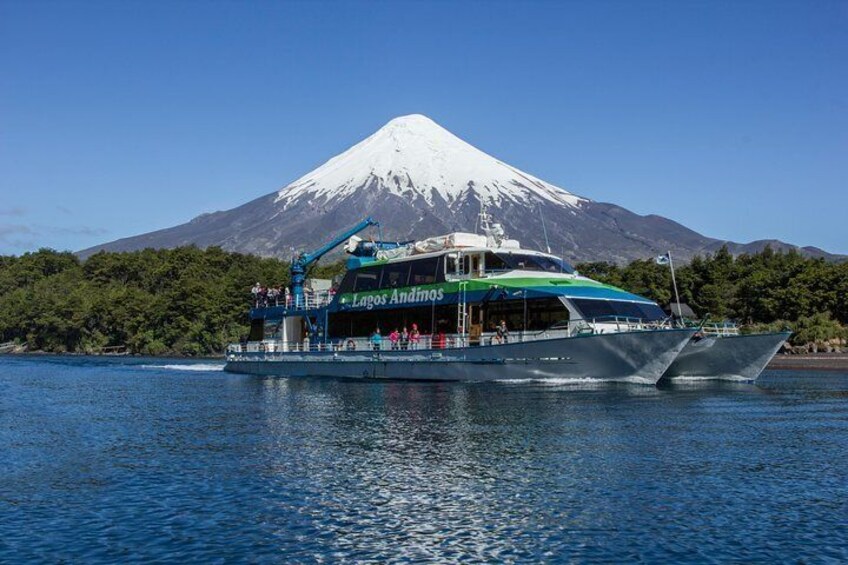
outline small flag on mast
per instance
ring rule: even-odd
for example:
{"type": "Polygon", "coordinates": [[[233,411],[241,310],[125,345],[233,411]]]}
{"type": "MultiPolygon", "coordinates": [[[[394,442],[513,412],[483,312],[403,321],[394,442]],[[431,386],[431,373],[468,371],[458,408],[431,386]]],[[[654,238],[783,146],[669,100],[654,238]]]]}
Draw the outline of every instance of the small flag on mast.
{"type": "Polygon", "coordinates": [[[668,253],[665,254],[657,256],[655,260],[658,265],[668,265],[670,261],[670,258],[668,253]]]}

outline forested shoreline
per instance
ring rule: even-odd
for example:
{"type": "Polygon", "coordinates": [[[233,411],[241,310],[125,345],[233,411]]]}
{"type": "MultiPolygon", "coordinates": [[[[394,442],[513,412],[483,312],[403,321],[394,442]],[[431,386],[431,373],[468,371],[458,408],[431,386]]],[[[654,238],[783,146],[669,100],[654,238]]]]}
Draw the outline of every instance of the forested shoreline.
{"type": "MultiPolygon", "coordinates": [[[[31,350],[50,352],[95,353],[116,345],[136,354],[194,356],[220,354],[228,344],[247,334],[248,292],[254,283],[286,285],[289,281],[287,262],[228,252],[218,248],[184,247],[170,250],[152,250],[124,253],[100,252],[83,261],[72,253],[45,249],[19,256],[0,256],[0,342],[26,342],[31,350]]],[[[823,345],[848,338],[848,263],[829,263],[823,260],[806,258],[795,252],[777,253],[768,248],[760,253],[734,257],[725,249],[677,268],[676,275],[681,301],[689,304],[697,315],[715,320],[734,319],[751,330],[793,328],[795,344],[818,343],[823,345]]],[[[673,299],[670,268],[642,259],[624,267],[603,263],[577,264],[580,273],[651,298],[664,305],[673,299]]],[[[316,267],[312,275],[328,279],[344,270],[342,262],[316,267]]]]}

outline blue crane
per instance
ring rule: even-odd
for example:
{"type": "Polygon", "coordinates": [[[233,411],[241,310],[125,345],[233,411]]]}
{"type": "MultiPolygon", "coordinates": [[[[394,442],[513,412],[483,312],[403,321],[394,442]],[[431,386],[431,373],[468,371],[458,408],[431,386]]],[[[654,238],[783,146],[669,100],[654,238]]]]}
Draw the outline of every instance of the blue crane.
{"type": "Polygon", "coordinates": [[[305,280],[306,271],[309,266],[317,261],[324,255],[339,245],[352,236],[360,232],[370,226],[379,226],[378,222],[369,217],[367,217],[351,228],[336,237],[318,249],[310,253],[302,252],[293,259],[290,268],[292,291],[293,299],[295,304],[303,304],[303,287],[305,280]]]}

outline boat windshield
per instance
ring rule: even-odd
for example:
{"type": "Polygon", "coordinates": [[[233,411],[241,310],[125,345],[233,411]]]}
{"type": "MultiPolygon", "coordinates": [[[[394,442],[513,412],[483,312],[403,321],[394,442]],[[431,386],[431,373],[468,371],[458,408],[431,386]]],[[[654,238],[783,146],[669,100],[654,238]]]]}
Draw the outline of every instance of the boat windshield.
{"type": "Polygon", "coordinates": [[[565,261],[555,257],[516,253],[499,253],[487,252],[485,258],[487,271],[519,270],[540,271],[573,274],[574,270],[572,266],[565,261]]]}
{"type": "Polygon", "coordinates": [[[571,302],[576,306],[586,320],[608,318],[627,318],[651,321],[661,320],[667,317],[661,308],[655,304],[651,304],[611,300],[589,299],[578,299],[572,298],[571,302]]]}

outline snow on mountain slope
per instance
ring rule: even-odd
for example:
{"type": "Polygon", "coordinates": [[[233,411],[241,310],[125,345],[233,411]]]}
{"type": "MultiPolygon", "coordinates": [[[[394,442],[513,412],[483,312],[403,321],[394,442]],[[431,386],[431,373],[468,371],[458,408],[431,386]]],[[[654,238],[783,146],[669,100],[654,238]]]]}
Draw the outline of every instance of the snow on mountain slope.
{"type": "MultiPolygon", "coordinates": [[[[425,116],[413,115],[395,118],[375,133],[279,191],[272,192],[230,210],[204,214],[185,224],[108,243],[79,252],[83,258],[99,250],[128,251],[147,247],[220,246],[228,250],[289,259],[294,248],[312,249],[326,241],[327,236],[370,216],[381,222],[379,237],[402,240],[423,238],[455,231],[474,231],[481,205],[485,204],[498,222],[527,248],[551,249],[572,261],[607,261],[622,263],[670,251],[681,260],[717,250],[724,242],[704,236],[670,220],[654,215],[641,216],[615,205],[577,196],[510,166],[464,142],[425,116]]],[[[741,245],[728,242],[731,252],[749,252],[763,248],[765,241],[741,245]]],[[[802,254],[830,257],[819,250],[805,249],[802,254]]],[[[786,249],[795,247],[777,242],[771,246],[786,249]]]]}
{"type": "Polygon", "coordinates": [[[385,187],[390,193],[411,198],[419,196],[432,206],[434,196],[438,195],[449,205],[474,195],[487,205],[500,206],[505,200],[516,203],[539,199],[567,206],[574,206],[586,200],[503,163],[460,139],[425,116],[414,114],[393,119],[375,133],[279,191],[278,200],[285,209],[302,200],[325,200],[345,198],[369,187],[385,187]]]}

